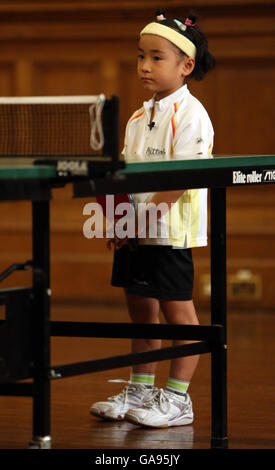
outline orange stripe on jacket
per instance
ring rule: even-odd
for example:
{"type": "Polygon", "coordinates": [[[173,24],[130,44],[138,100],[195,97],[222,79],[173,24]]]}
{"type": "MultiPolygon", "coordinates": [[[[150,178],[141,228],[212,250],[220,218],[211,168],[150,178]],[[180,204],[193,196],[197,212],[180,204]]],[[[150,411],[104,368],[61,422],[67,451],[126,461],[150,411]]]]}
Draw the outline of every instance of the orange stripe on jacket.
{"type": "Polygon", "coordinates": [[[211,155],[212,152],[213,142],[211,142],[208,148],[208,155],[211,155]]]}
{"type": "Polygon", "coordinates": [[[141,110],[141,112],[137,114],[132,117],[131,122],[136,119],[143,115],[145,111],[144,109],[142,112],[141,110]]]}
{"type": "Polygon", "coordinates": [[[177,112],[178,108],[178,104],[176,103],[174,103],[174,115],[172,117],[171,122],[172,128],[172,132],[173,138],[171,146],[171,151],[172,155],[174,151],[173,139],[174,141],[176,127],[175,120],[175,113],[177,112]]]}

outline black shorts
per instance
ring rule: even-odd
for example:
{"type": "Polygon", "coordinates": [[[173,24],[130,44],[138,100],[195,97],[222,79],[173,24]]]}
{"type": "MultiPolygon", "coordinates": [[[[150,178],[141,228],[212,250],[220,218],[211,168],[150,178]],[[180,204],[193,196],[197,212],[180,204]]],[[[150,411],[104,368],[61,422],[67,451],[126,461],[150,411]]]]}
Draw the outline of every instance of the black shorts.
{"type": "Polygon", "coordinates": [[[191,249],[180,249],[169,246],[138,245],[136,249],[131,251],[128,245],[124,245],[121,249],[114,251],[114,256],[111,285],[125,288],[127,292],[144,296],[168,300],[191,300],[193,291],[194,273],[192,254],[191,249]]]}

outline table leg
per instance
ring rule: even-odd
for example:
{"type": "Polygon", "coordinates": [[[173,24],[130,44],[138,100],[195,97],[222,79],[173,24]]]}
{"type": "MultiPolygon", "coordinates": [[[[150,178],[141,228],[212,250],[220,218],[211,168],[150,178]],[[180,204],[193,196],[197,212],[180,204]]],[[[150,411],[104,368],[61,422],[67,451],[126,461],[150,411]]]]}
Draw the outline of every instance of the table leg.
{"type": "Polygon", "coordinates": [[[211,400],[212,402],[212,425],[211,448],[228,448],[227,425],[227,357],[226,334],[226,308],[227,304],[226,287],[226,188],[212,188],[211,191],[211,289],[211,325],[217,324],[223,326],[223,337],[221,342],[214,344],[211,356],[212,376],[211,400]]]}
{"type": "Polygon", "coordinates": [[[49,258],[49,240],[50,236],[49,217],[49,201],[34,201],[32,205],[33,241],[33,309],[32,318],[33,362],[34,371],[33,378],[33,439],[30,444],[30,448],[42,448],[47,449],[51,448],[50,425],[50,381],[49,377],[50,357],[50,291],[49,258]]]}

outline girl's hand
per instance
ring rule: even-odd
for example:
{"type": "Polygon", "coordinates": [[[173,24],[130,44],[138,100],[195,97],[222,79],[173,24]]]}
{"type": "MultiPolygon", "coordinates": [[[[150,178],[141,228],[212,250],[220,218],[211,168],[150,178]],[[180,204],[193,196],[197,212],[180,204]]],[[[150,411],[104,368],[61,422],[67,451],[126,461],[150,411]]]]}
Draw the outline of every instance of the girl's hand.
{"type": "Polygon", "coordinates": [[[119,249],[127,243],[128,244],[131,251],[132,251],[136,248],[137,244],[137,239],[135,238],[130,238],[126,237],[122,239],[116,236],[113,238],[108,240],[106,245],[108,249],[112,249],[112,247],[113,245],[115,249],[119,249]]]}
{"type": "Polygon", "coordinates": [[[113,245],[115,249],[120,249],[126,242],[127,244],[128,238],[126,237],[123,239],[119,238],[115,235],[113,238],[108,240],[106,245],[108,249],[112,249],[112,247],[113,245]]]}

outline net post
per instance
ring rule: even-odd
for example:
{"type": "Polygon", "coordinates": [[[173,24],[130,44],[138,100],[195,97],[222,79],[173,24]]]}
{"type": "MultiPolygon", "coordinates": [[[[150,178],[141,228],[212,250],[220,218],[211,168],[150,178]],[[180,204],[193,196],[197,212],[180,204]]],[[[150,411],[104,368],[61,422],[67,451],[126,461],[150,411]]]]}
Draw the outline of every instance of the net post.
{"type": "Polygon", "coordinates": [[[116,170],[119,157],[119,98],[117,95],[113,95],[110,99],[105,101],[102,114],[103,130],[104,135],[108,135],[108,139],[104,139],[103,154],[111,156],[112,158],[113,169],[116,170]]]}

